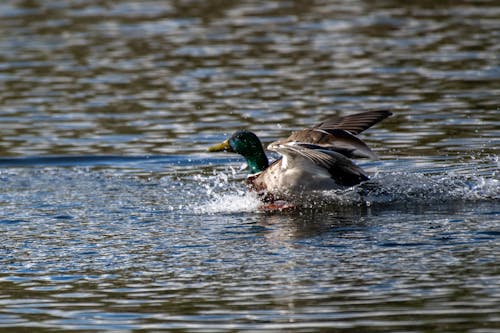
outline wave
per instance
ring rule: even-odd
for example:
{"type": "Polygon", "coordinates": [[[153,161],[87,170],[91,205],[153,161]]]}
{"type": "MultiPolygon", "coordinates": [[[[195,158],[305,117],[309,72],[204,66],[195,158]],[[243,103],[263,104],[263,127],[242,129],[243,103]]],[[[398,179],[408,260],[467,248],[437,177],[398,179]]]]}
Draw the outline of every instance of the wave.
{"type": "MultiPolygon", "coordinates": [[[[356,186],[340,190],[324,191],[308,194],[307,199],[300,202],[300,208],[328,208],[372,206],[431,205],[431,206],[482,201],[487,202],[495,202],[500,201],[500,182],[497,171],[485,173],[485,168],[471,167],[469,166],[455,167],[453,170],[439,173],[395,172],[380,172],[376,174],[368,181],[356,186]]],[[[196,213],[231,213],[257,211],[264,207],[255,194],[247,192],[242,182],[229,181],[237,174],[232,168],[230,172],[221,172],[208,177],[198,175],[196,180],[206,188],[206,199],[202,203],[192,207],[196,213]]],[[[488,170],[492,170],[490,165],[488,170]]]]}

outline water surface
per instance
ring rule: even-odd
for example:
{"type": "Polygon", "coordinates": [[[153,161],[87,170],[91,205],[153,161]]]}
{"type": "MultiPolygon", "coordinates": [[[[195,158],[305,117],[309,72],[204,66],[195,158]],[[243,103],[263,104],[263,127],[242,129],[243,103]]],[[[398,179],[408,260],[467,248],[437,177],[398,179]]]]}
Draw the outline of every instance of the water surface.
{"type": "Polygon", "coordinates": [[[47,1],[5,1],[0,4],[0,234],[0,327],[9,331],[207,331],[494,332],[500,327],[499,210],[500,85],[499,48],[500,6],[494,1],[425,2],[421,1],[224,1],[47,1]],[[333,115],[344,115],[373,108],[390,108],[394,115],[362,135],[381,160],[357,162],[373,176],[369,182],[353,188],[326,194],[324,203],[286,212],[262,212],[258,200],[245,191],[239,156],[205,153],[207,147],[240,128],[252,129],[267,143],[333,115]]]}

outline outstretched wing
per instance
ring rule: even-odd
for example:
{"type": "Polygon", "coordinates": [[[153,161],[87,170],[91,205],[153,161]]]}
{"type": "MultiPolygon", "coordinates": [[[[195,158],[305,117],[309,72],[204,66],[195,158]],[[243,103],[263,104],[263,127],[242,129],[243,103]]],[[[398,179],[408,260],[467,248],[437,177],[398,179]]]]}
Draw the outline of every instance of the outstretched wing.
{"type": "Polygon", "coordinates": [[[310,128],[292,133],[289,137],[283,140],[277,141],[277,143],[282,143],[295,142],[318,145],[324,149],[339,153],[349,158],[356,157],[377,159],[376,154],[361,140],[355,136],[370,127],[391,115],[392,113],[386,110],[374,110],[341,117],[331,117],[324,121],[310,128]]]}
{"type": "Polygon", "coordinates": [[[324,121],[314,126],[313,129],[320,129],[325,131],[334,130],[344,130],[349,132],[354,135],[358,134],[369,128],[379,122],[392,115],[391,111],[383,110],[372,110],[351,115],[340,117],[331,117],[324,121]]]}

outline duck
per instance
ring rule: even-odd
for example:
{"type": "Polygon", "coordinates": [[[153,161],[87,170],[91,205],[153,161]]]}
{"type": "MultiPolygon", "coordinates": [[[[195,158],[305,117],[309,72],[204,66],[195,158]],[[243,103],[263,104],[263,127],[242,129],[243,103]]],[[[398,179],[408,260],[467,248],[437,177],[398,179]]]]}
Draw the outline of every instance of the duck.
{"type": "Polygon", "coordinates": [[[368,174],[351,160],[355,158],[379,159],[378,157],[357,135],[393,114],[387,110],[372,110],[343,116],[331,115],[323,121],[311,127],[291,133],[287,138],[274,141],[267,146],[267,150],[280,154],[278,159],[270,162],[263,145],[256,134],[248,130],[238,130],[223,142],[207,148],[209,152],[230,152],[240,154],[246,161],[248,172],[246,181],[247,187],[251,192],[255,192],[262,202],[281,208],[295,207],[296,204],[308,199],[314,193],[351,187],[369,180],[368,174]]]}

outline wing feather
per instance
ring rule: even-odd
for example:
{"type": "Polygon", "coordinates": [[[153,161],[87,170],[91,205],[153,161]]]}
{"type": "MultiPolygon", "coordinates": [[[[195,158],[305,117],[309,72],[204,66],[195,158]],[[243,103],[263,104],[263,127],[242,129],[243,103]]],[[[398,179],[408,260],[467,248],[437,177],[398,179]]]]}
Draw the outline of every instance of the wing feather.
{"type": "Polygon", "coordinates": [[[292,133],[287,139],[277,141],[276,143],[287,143],[294,142],[319,145],[328,150],[337,152],[347,157],[352,158],[356,157],[377,159],[377,155],[361,140],[355,136],[370,127],[391,115],[392,113],[386,110],[374,110],[341,117],[331,117],[325,121],[314,126],[303,130],[292,133]]]}
{"type": "Polygon", "coordinates": [[[316,125],[312,128],[317,128],[326,131],[339,129],[347,131],[355,135],[360,133],[386,118],[393,114],[387,110],[373,110],[350,115],[339,117],[334,116],[316,125]]]}
{"type": "Polygon", "coordinates": [[[342,154],[334,151],[325,149],[321,146],[310,144],[289,143],[285,144],[270,145],[270,149],[290,158],[303,158],[310,161],[316,165],[325,169],[335,181],[337,184],[345,186],[352,186],[369,179],[363,170],[342,154]]]}

